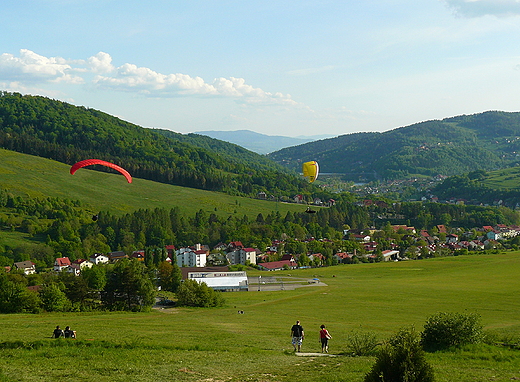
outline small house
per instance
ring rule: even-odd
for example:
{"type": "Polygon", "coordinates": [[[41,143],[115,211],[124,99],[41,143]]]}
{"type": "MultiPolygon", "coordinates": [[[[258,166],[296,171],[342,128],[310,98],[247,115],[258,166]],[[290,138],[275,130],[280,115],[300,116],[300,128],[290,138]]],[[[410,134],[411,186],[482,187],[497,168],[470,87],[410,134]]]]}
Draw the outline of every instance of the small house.
{"type": "Polygon", "coordinates": [[[24,261],[20,262],[16,262],[14,263],[14,267],[19,270],[22,270],[26,275],[35,274],[36,272],[35,265],[33,262],[29,261],[24,261]]]}

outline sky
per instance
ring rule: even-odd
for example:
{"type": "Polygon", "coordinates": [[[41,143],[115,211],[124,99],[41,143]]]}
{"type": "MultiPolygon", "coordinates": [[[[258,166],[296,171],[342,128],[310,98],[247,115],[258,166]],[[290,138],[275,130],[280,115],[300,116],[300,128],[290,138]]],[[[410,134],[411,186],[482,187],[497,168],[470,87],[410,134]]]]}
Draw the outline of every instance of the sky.
{"type": "Polygon", "coordinates": [[[99,110],[144,127],[162,128],[182,133],[210,130],[251,130],[262,134],[290,136],[340,135],[358,132],[385,131],[423,121],[492,110],[520,111],[520,0],[189,0],[15,0],[0,3],[1,36],[0,41],[0,90],[43,96],[99,110]]]}

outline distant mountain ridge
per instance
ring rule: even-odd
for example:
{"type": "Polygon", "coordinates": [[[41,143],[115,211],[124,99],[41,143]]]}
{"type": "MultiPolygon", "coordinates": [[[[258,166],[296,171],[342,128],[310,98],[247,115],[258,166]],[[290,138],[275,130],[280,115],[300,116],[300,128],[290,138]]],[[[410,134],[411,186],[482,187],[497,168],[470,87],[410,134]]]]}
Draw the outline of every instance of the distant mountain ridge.
{"type": "Polygon", "coordinates": [[[305,160],[318,160],[321,172],[343,173],[349,180],[401,179],[413,176],[454,175],[482,169],[491,170],[515,166],[520,160],[520,113],[516,112],[490,111],[472,115],[464,115],[438,120],[427,121],[383,132],[359,133],[349,134],[283,149],[269,154],[268,157],[290,168],[297,170],[305,160]]]}
{"type": "Polygon", "coordinates": [[[256,153],[263,154],[267,154],[287,147],[299,145],[328,137],[327,135],[320,135],[305,137],[272,136],[259,133],[249,130],[237,130],[235,131],[200,131],[193,133],[195,134],[209,136],[209,137],[236,144],[256,153]]]}

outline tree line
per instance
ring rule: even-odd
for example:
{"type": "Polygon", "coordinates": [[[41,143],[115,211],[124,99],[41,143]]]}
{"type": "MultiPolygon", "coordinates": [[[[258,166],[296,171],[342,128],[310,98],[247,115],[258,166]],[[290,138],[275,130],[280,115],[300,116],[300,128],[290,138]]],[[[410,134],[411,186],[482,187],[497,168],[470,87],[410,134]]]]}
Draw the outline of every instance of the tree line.
{"type": "MultiPolygon", "coordinates": [[[[33,238],[33,242],[14,247],[0,241],[0,265],[9,266],[16,262],[29,260],[35,263],[38,269],[44,269],[52,266],[56,257],[68,257],[73,261],[77,259],[88,259],[93,253],[108,253],[114,251],[123,251],[129,255],[138,250],[164,248],[166,244],[178,247],[191,246],[197,243],[207,244],[212,248],[218,244],[240,241],[247,247],[253,247],[264,251],[276,240],[285,242],[285,251],[295,254],[314,252],[324,254],[330,264],[334,253],[356,249],[361,254],[363,250],[361,245],[345,236],[345,232],[353,230],[363,231],[373,227],[384,231],[390,224],[403,224],[420,229],[432,230],[437,224],[469,230],[476,227],[499,224],[516,225],[520,223],[519,213],[504,207],[486,207],[414,202],[394,203],[388,200],[366,205],[358,202],[350,195],[340,196],[334,206],[320,209],[314,214],[303,212],[281,214],[277,210],[265,215],[259,214],[254,218],[233,215],[224,217],[202,210],[191,216],[182,214],[178,208],[141,209],[119,216],[106,211],[100,211],[96,221],[92,221],[92,214],[78,201],[56,198],[35,198],[14,196],[9,191],[0,189],[0,229],[22,232],[33,238]]],[[[389,239],[391,232],[387,229],[386,237],[379,237],[381,250],[390,249],[389,239]]],[[[281,248],[278,253],[271,254],[271,260],[276,260],[282,255],[281,248]]],[[[402,246],[408,245],[403,241],[402,246]]],[[[393,238],[399,241],[400,237],[393,238]]]]}

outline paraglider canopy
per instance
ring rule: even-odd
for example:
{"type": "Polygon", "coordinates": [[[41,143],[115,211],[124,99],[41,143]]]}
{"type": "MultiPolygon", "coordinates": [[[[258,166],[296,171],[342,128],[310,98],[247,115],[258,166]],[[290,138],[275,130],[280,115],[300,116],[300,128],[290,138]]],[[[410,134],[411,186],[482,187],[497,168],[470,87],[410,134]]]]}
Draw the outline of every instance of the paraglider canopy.
{"type": "Polygon", "coordinates": [[[89,159],[78,162],[71,167],[70,172],[73,175],[79,169],[86,166],[93,165],[97,164],[109,167],[114,169],[121,173],[127,179],[128,183],[132,183],[132,178],[130,174],[126,170],[119,166],[113,163],[102,160],[96,159],[89,159]]]}
{"type": "Polygon", "coordinates": [[[319,172],[319,167],[317,162],[315,161],[311,161],[303,163],[302,168],[303,176],[308,178],[311,183],[315,181],[317,179],[319,172]]]}

